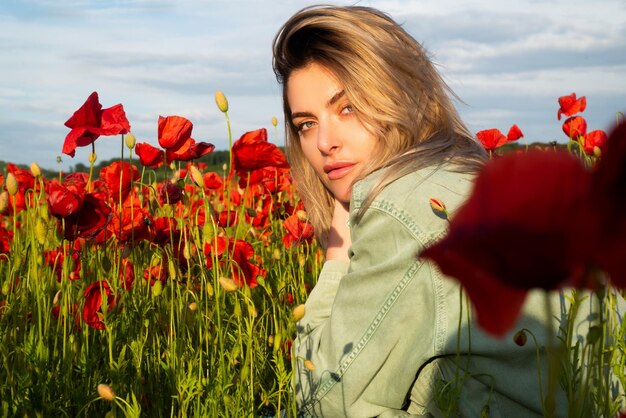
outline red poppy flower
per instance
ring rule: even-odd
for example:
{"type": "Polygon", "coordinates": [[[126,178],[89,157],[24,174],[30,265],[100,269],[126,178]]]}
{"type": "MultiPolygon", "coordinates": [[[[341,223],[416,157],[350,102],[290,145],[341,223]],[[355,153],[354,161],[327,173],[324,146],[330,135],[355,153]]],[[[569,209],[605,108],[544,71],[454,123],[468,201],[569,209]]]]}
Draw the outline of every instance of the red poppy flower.
{"type": "Polygon", "coordinates": [[[105,229],[112,217],[112,212],[110,208],[102,199],[91,193],[84,196],[83,203],[79,211],[65,218],[65,225],[64,236],[68,241],[72,241],[79,237],[87,239],[94,239],[101,231],[105,229]]]}
{"type": "Polygon", "coordinates": [[[564,132],[570,139],[574,140],[578,140],[578,137],[582,136],[583,138],[586,134],[587,128],[586,120],[580,116],[574,116],[569,118],[563,123],[562,128],[564,132]]]}
{"type": "Polygon", "coordinates": [[[166,156],[167,164],[169,164],[173,161],[190,161],[201,157],[213,151],[215,145],[208,143],[204,142],[196,143],[194,139],[189,139],[188,147],[182,152],[178,151],[166,150],[166,156]]]}
{"type": "Polygon", "coordinates": [[[85,192],[84,189],[78,189],[75,187],[67,187],[54,180],[49,183],[47,199],[50,213],[54,216],[60,218],[65,218],[79,211],[82,206],[85,192]]]}
{"type": "Polygon", "coordinates": [[[87,99],[85,103],[64,123],[71,130],[66,137],[63,145],[62,152],[74,158],[76,147],[91,145],[100,135],[108,136],[128,133],[130,130],[130,125],[127,119],[122,105],[119,104],[103,110],[98,98],[97,92],[93,92],[87,99]]]}
{"type": "Polygon", "coordinates": [[[217,219],[217,223],[222,227],[226,228],[232,226],[236,224],[238,219],[237,211],[231,210],[225,210],[218,213],[217,219]]]}
{"type": "Polygon", "coordinates": [[[35,189],[35,179],[32,173],[28,170],[23,169],[19,167],[12,163],[7,163],[7,171],[13,174],[17,181],[20,191],[23,192],[30,189],[33,190],[35,189]]]}
{"type": "Polygon", "coordinates": [[[245,178],[248,172],[266,167],[278,167],[287,168],[289,167],[285,157],[281,150],[274,144],[267,142],[267,133],[266,129],[259,129],[259,130],[248,132],[241,136],[232,146],[233,160],[234,167],[240,178],[245,178]]]}
{"type": "Polygon", "coordinates": [[[3,254],[8,255],[10,252],[10,245],[13,239],[13,232],[9,230],[6,229],[0,225],[0,254],[3,254]]]}
{"type": "Polygon", "coordinates": [[[152,168],[159,168],[163,164],[164,158],[164,151],[153,146],[145,142],[136,144],[135,148],[135,152],[138,157],[139,155],[140,163],[143,165],[152,168]]]}
{"type": "Polygon", "coordinates": [[[158,185],[158,198],[161,205],[165,204],[169,204],[173,205],[180,201],[183,197],[184,191],[181,187],[176,184],[169,181],[165,181],[158,185]]]}
{"type": "Polygon", "coordinates": [[[224,183],[222,177],[218,174],[214,172],[207,172],[203,174],[204,185],[206,189],[213,190],[218,190],[222,188],[224,183]]]}
{"type": "Polygon", "coordinates": [[[312,240],[314,235],[312,226],[308,221],[300,219],[297,214],[293,214],[286,219],[283,223],[283,227],[289,232],[283,236],[282,241],[286,248],[291,248],[292,246],[304,243],[310,243],[312,240]]]}
{"type": "Polygon", "coordinates": [[[127,259],[123,259],[119,275],[120,280],[122,288],[123,288],[127,291],[131,289],[134,282],[134,267],[133,262],[127,259]]]}
{"type": "Polygon", "coordinates": [[[561,120],[562,115],[568,116],[572,116],[577,113],[583,112],[586,107],[586,98],[587,97],[583,96],[577,99],[575,93],[572,93],[568,96],[561,96],[558,100],[560,107],[557,114],[558,120],[561,120]]]}
{"type": "Polygon", "coordinates": [[[105,325],[102,320],[105,313],[110,312],[115,305],[116,299],[107,281],[103,280],[94,282],[85,289],[84,295],[85,299],[82,316],[83,320],[89,327],[100,330],[105,330],[105,325]],[[103,307],[103,299],[106,299],[106,305],[103,307]]]}
{"type": "Polygon", "coordinates": [[[626,290],[626,136],[626,122],[623,122],[612,130],[607,141],[606,150],[593,175],[592,200],[594,207],[598,214],[599,226],[595,229],[598,233],[596,254],[599,264],[609,275],[614,284],[621,288],[626,290]]]}
{"type": "Polygon", "coordinates": [[[174,152],[183,153],[189,148],[191,144],[190,142],[193,125],[188,119],[178,116],[169,116],[165,117],[159,116],[158,123],[158,140],[161,147],[174,152]]]}
{"type": "Polygon", "coordinates": [[[595,130],[586,134],[584,138],[583,145],[584,150],[586,154],[591,155],[595,155],[602,156],[605,152],[608,138],[606,134],[603,130],[595,130]]]}
{"type": "Polygon", "coordinates": [[[127,203],[122,207],[121,212],[115,212],[112,217],[111,221],[108,226],[108,230],[111,234],[116,236],[121,243],[135,243],[144,240],[151,240],[153,235],[150,227],[151,223],[151,214],[136,201],[127,203]]]}
{"type": "Polygon", "coordinates": [[[489,129],[480,131],[476,133],[478,139],[487,151],[493,151],[497,148],[509,142],[517,140],[523,136],[522,132],[516,124],[513,124],[509,130],[506,137],[501,133],[499,129],[489,129]]]}
{"type": "Polygon", "coordinates": [[[250,260],[254,255],[254,250],[251,244],[246,241],[236,239],[230,241],[229,250],[232,254],[232,268],[234,281],[241,287],[244,283],[252,289],[258,285],[257,280],[258,276],[265,277],[267,271],[251,262],[250,260]]]}
{"type": "Polygon", "coordinates": [[[109,192],[109,197],[113,202],[118,203],[125,200],[129,194],[133,186],[133,182],[138,181],[140,177],[138,170],[134,165],[132,167],[129,163],[116,161],[101,169],[100,173],[100,177],[104,182],[109,192]]]}
{"type": "Polygon", "coordinates": [[[529,288],[555,289],[567,285],[582,286],[589,260],[587,245],[593,240],[593,223],[587,222],[592,214],[590,207],[591,176],[578,159],[566,152],[547,153],[539,151],[530,151],[525,154],[509,154],[486,165],[477,178],[473,192],[466,203],[451,220],[449,234],[444,239],[422,252],[421,256],[435,261],[443,273],[457,278],[466,290],[476,310],[478,323],[487,331],[501,337],[514,325],[529,288]]]}

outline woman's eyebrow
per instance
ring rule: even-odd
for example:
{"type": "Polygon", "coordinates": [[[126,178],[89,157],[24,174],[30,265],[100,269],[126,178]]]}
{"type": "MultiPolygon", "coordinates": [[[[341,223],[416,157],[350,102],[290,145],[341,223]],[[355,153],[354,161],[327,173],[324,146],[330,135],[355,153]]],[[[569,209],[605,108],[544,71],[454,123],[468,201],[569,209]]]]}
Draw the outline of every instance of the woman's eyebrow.
{"type": "MultiPolygon", "coordinates": [[[[345,90],[342,89],[336,93],[327,101],[326,106],[327,108],[333,105],[338,101],[344,96],[345,96],[345,90]]],[[[309,117],[314,116],[311,112],[307,112],[306,111],[302,112],[295,112],[291,114],[291,118],[292,120],[299,117],[309,117]]]]}

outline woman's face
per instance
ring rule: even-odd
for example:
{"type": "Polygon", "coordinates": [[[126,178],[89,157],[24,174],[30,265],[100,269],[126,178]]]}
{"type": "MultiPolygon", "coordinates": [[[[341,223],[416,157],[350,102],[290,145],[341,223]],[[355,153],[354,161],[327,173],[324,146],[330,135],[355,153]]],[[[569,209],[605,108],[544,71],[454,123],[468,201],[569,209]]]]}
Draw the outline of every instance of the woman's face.
{"type": "Polygon", "coordinates": [[[287,81],[287,100],[292,113],[291,120],[298,130],[300,143],[305,157],[319,177],[334,197],[345,205],[349,204],[353,182],[360,175],[375,151],[377,141],[370,131],[362,124],[345,94],[344,87],[331,72],[319,64],[312,63],[307,66],[292,72],[287,81]]]}

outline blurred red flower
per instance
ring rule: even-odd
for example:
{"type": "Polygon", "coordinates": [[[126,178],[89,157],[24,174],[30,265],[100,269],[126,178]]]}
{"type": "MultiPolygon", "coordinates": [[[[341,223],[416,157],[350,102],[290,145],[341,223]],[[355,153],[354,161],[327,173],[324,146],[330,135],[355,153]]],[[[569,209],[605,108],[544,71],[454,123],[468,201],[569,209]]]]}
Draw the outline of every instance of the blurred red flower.
{"type": "Polygon", "coordinates": [[[65,139],[62,150],[63,153],[74,157],[76,148],[80,146],[86,146],[91,144],[101,135],[108,136],[128,133],[130,130],[130,125],[127,119],[122,105],[118,104],[103,110],[99,100],[97,92],[93,92],[87,99],[83,105],[65,122],[65,126],[71,129],[65,139]]]}
{"type": "Polygon", "coordinates": [[[10,252],[10,246],[11,242],[13,239],[13,232],[9,230],[6,229],[0,225],[0,254],[3,254],[8,255],[10,252]]]}
{"type": "Polygon", "coordinates": [[[595,254],[599,264],[609,275],[614,284],[622,289],[626,289],[626,122],[623,121],[611,131],[607,140],[606,150],[593,175],[593,182],[591,199],[597,214],[598,225],[595,229],[597,233],[595,254]]]}
{"type": "Polygon", "coordinates": [[[115,305],[116,299],[107,281],[103,280],[94,282],[85,289],[84,295],[85,299],[82,316],[83,320],[89,327],[100,330],[105,330],[105,325],[102,320],[105,313],[110,312],[115,305]],[[105,301],[105,306],[103,306],[103,301],[105,301]]]}
{"type": "Polygon", "coordinates": [[[577,158],[566,152],[547,153],[539,151],[530,151],[525,154],[508,154],[486,165],[477,178],[472,195],[452,218],[449,233],[444,239],[423,251],[421,256],[435,261],[443,273],[457,278],[466,290],[476,309],[477,319],[482,328],[495,335],[503,335],[514,325],[529,288],[555,289],[567,284],[577,286],[583,285],[593,227],[588,220],[590,214],[589,195],[591,188],[591,175],[577,158]]]}
{"type": "Polygon", "coordinates": [[[577,99],[575,93],[571,93],[570,95],[566,96],[561,96],[558,100],[560,107],[557,114],[558,120],[561,120],[562,115],[568,116],[572,116],[577,113],[580,113],[584,111],[586,107],[586,98],[587,97],[583,96],[577,99]]]}

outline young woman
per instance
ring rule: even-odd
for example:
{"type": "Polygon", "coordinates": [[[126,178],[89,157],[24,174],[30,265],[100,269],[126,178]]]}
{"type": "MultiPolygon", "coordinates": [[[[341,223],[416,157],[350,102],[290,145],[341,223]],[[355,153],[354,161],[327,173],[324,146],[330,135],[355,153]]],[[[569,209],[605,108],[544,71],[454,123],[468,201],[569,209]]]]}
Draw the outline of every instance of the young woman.
{"type": "MultiPolygon", "coordinates": [[[[485,153],[465,127],[453,105],[450,92],[421,46],[387,15],[367,7],[322,7],[304,8],[285,23],[274,40],[274,70],[283,89],[287,152],[294,178],[319,241],[326,250],[326,260],[318,280],[305,305],[305,314],[298,324],[298,335],[294,342],[295,387],[300,415],[343,417],[454,415],[504,417],[535,417],[543,414],[534,344],[519,346],[510,338],[494,340],[472,327],[468,333],[467,306],[456,281],[443,277],[433,265],[417,258],[419,251],[446,232],[447,221],[435,215],[429,201],[432,197],[444,202],[451,217],[471,191],[473,175],[485,160],[485,153]]],[[[532,329],[539,340],[546,339],[544,304],[532,302],[519,326],[532,329]]]]}

